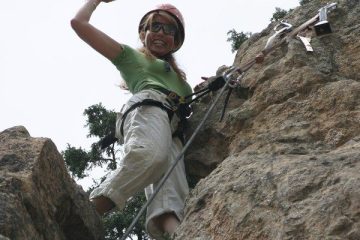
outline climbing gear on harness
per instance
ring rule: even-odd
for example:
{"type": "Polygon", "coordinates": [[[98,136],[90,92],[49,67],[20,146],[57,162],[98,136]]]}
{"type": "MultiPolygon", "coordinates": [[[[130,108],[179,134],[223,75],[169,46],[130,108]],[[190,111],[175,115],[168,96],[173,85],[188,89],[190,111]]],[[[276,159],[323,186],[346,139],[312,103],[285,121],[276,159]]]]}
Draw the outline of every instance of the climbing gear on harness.
{"type": "Polygon", "coordinates": [[[184,145],[185,139],[184,135],[187,123],[186,124],[186,119],[190,116],[192,112],[190,106],[186,102],[184,97],[181,97],[174,92],[168,90],[163,88],[158,87],[154,89],[159,91],[167,96],[167,104],[160,101],[155,100],[151,99],[145,99],[130,106],[123,114],[121,118],[120,131],[121,135],[123,135],[123,130],[124,122],[128,114],[135,109],[142,106],[153,106],[158,107],[162,109],[167,112],[170,123],[175,113],[179,117],[179,121],[176,131],[171,135],[174,137],[178,137],[184,145]]]}
{"type": "Polygon", "coordinates": [[[178,38],[179,42],[177,47],[172,51],[175,52],[182,46],[185,38],[185,23],[182,15],[180,11],[174,6],[170,4],[160,4],[156,6],[155,7],[155,8],[151,10],[144,15],[140,21],[138,29],[139,34],[144,28],[144,22],[149,14],[160,11],[162,11],[166,12],[172,16],[177,22],[179,29],[179,34],[178,38]]]}
{"type": "MultiPolygon", "coordinates": [[[[218,78],[215,79],[216,84],[213,85],[214,89],[222,85],[220,91],[217,95],[215,99],[208,109],[200,123],[192,134],[180,153],[175,160],[158,184],[153,194],[149,197],[147,201],[140,210],[135,218],[122,237],[121,240],[125,240],[129,235],[133,228],[147,208],[153,200],[180,160],[202,127],[222,95],[230,84],[234,86],[239,85],[241,80],[246,72],[257,62],[255,58],[239,67],[231,67],[223,74],[218,78]],[[239,74],[236,80],[232,80],[232,75],[235,73],[239,74]]],[[[300,32],[312,25],[319,19],[319,15],[317,15],[311,19],[289,33],[288,33],[286,37],[283,36],[283,40],[276,43],[272,43],[266,47],[262,52],[265,56],[277,47],[279,47],[282,43],[287,42],[290,37],[294,37],[300,32]]],[[[209,91],[211,91],[207,88],[195,92],[194,94],[202,93],[200,95],[209,91]]],[[[334,7],[333,3],[330,7],[334,7]]]]}
{"type": "Polygon", "coordinates": [[[190,104],[194,101],[187,101],[187,99],[192,97],[195,94],[192,94],[186,97],[182,97],[176,94],[176,93],[160,87],[157,87],[152,89],[159,91],[167,96],[167,104],[160,101],[155,100],[151,99],[145,99],[132,105],[122,114],[122,110],[118,114],[116,122],[116,128],[108,135],[103,138],[98,142],[102,150],[108,147],[112,144],[121,139],[122,139],[123,133],[124,122],[128,114],[135,109],[142,106],[153,106],[158,107],[162,109],[167,112],[170,123],[175,113],[179,117],[179,123],[174,133],[173,131],[172,137],[178,137],[184,145],[185,143],[185,138],[184,134],[187,126],[187,119],[192,115],[192,110],[190,104]]]}
{"type": "Polygon", "coordinates": [[[123,111],[124,105],[120,112],[119,112],[117,116],[116,125],[115,129],[111,131],[109,135],[106,136],[99,141],[99,146],[104,149],[115,143],[117,141],[122,140],[123,132],[124,122],[128,114],[135,109],[142,106],[151,106],[158,107],[167,112],[170,123],[175,113],[178,116],[179,120],[176,130],[172,133],[172,137],[178,137],[184,145],[185,143],[185,136],[184,136],[187,125],[187,118],[191,117],[192,111],[190,104],[192,101],[189,104],[186,100],[189,96],[191,99],[192,94],[186,97],[181,97],[174,92],[168,90],[160,87],[152,88],[166,95],[167,104],[153,99],[145,99],[132,105],[124,112],[123,111]]]}
{"type": "Polygon", "coordinates": [[[128,108],[123,114],[121,120],[121,124],[120,129],[121,135],[123,135],[123,131],[124,121],[128,114],[132,111],[141,106],[153,106],[158,107],[166,111],[170,120],[172,119],[173,113],[171,108],[163,103],[159,101],[151,99],[145,99],[141,101],[136,103],[135,103],[128,108]]]}

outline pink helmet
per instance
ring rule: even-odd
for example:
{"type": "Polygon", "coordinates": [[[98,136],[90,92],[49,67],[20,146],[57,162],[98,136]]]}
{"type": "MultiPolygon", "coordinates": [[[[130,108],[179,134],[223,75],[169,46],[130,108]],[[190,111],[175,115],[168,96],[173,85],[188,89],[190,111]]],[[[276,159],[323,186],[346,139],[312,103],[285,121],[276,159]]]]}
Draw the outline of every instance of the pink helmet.
{"type": "Polygon", "coordinates": [[[170,4],[160,4],[156,6],[151,10],[144,15],[141,20],[139,24],[139,30],[138,28],[139,34],[141,31],[145,20],[148,15],[154,12],[160,11],[164,11],[171,15],[177,21],[179,28],[180,34],[179,39],[179,43],[178,47],[174,50],[174,52],[178,50],[182,45],[184,41],[185,37],[185,32],[184,28],[185,26],[183,17],[180,11],[174,6],[170,4]]]}

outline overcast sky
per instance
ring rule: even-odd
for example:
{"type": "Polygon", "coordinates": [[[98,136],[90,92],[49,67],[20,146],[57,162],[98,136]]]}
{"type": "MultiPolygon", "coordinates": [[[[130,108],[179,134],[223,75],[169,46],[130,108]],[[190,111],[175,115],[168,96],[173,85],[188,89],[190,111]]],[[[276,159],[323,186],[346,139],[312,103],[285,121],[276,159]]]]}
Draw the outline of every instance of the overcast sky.
{"type": "MultiPolygon", "coordinates": [[[[0,9],[0,24],[1,28],[0,49],[0,104],[1,108],[0,131],[19,125],[24,125],[33,137],[50,137],[60,151],[65,150],[67,142],[76,147],[88,148],[91,140],[86,138],[85,118],[82,113],[87,107],[101,102],[106,108],[117,111],[130,95],[118,88],[120,77],[119,73],[113,65],[79,39],[70,27],[70,21],[85,0],[63,0],[59,1],[39,0],[33,1],[11,0],[2,2],[0,9]]],[[[235,55],[231,51],[231,43],[226,41],[227,32],[233,28],[239,32],[259,32],[268,26],[276,6],[287,10],[299,5],[299,0],[228,0],[220,1],[198,0],[168,0],[177,7],[183,14],[185,21],[186,38],[183,46],[176,54],[178,62],[187,74],[189,83],[194,86],[201,81],[201,76],[213,76],[220,65],[232,65],[235,55]]],[[[137,33],[137,27],[140,19],[152,6],[163,1],[118,0],[110,3],[101,3],[93,15],[91,23],[118,41],[136,48],[141,46],[137,33]]]]}

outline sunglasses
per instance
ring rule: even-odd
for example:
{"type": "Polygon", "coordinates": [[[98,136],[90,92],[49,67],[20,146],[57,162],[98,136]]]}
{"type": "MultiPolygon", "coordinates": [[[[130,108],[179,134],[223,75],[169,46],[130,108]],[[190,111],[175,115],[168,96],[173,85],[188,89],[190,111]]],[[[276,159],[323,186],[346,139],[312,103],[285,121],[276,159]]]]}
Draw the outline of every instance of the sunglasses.
{"type": "Polygon", "coordinates": [[[177,34],[178,30],[176,26],[172,24],[166,24],[158,22],[153,22],[150,26],[150,28],[149,28],[151,32],[156,32],[156,33],[160,31],[161,28],[163,32],[163,33],[167,35],[175,36],[177,34]]]}

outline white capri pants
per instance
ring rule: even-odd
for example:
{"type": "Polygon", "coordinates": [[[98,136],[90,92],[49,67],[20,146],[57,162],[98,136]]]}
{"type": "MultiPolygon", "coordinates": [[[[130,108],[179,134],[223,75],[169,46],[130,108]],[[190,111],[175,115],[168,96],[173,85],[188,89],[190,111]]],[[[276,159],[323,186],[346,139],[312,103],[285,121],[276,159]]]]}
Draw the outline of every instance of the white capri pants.
{"type": "MultiPolygon", "coordinates": [[[[172,137],[172,134],[176,129],[179,120],[175,113],[170,124],[167,112],[160,108],[155,106],[140,106],[132,111],[127,115],[123,126],[124,134],[124,155],[120,162],[120,166],[97,188],[92,191],[90,195],[90,199],[94,198],[101,195],[110,198],[116,205],[119,210],[124,208],[128,198],[145,188],[145,192],[147,199],[152,194],[160,180],[182,150],[182,144],[178,137],[172,137]]],[[[146,223],[146,229],[150,236],[156,239],[161,239],[162,232],[158,229],[154,223],[154,218],[165,213],[174,213],[180,221],[183,219],[183,211],[185,199],[189,191],[185,173],[184,161],[181,159],[176,166],[167,180],[149,206],[147,210],[146,223]]],[[[166,95],[156,90],[144,90],[131,97],[126,106],[125,110],[135,103],[147,99],[154,99],[165,103],[166,95]]]]}

